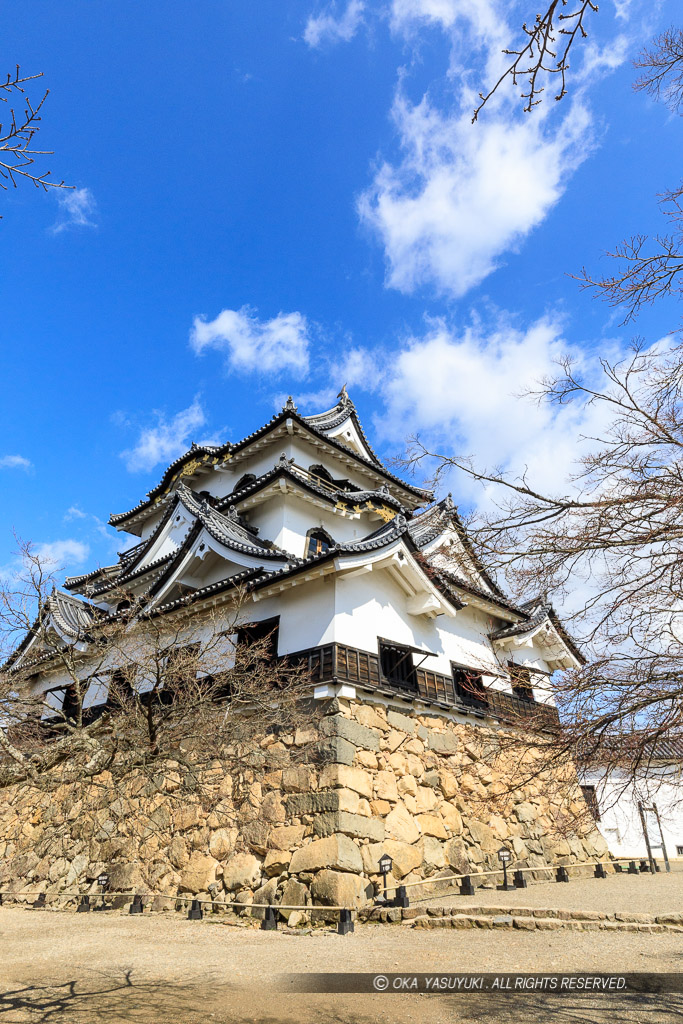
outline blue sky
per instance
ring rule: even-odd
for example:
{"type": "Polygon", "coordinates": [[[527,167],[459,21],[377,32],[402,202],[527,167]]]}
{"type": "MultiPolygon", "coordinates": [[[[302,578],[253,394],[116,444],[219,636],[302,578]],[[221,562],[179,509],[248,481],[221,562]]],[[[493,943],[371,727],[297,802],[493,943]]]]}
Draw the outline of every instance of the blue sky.
{"type": "MultiPolygon", "coordinates": [[[[386,457],[400,451],[406,436],[418,430],[427,441],[518,472],[525,465],[549,486],[560,487],[577,449],[576,435],[599,427],[591,409],[542,410],[517,396],[569,351],[592,373],[598,355],[621,352],[636,331],[653,344],[676,324],[666,303],[644,313],[636,327],[620,328],[618,315],[582,291],[567,274],[601,266],[600,253],[627,235],[661,228],[656,196],[680,178],[678,122],[664,107],[631,90],[633,55],[677,14],[674,4],[607,0],[589,21],[590,37],[572,61],[568,97],[525,116],[514,90],[502,90],[474,126],[468,122],[477,92],[497,70],[501,50],[535,8],[490,0],[258,0],[187,3],[72,0],[66,7],[39,1],[4,11],[5,68],[44,73],[49,91],[40,138],[54,176],[77,186],[77,192],[41,194],[28,186],[0,194],[3,399],[0,458],[2,565],[12,564],[15,530],[71,573],[112,561],[125,539],[104,525],[109,514],[135,505],[191,441],[238,439],[268,419],[284,395],[294,394],[303,412],[326,408],[345,381],[376,447],[386,457]]],[[[464,506],[481,498],[466,481],[457,481],[456,496],[464,506]]]]}

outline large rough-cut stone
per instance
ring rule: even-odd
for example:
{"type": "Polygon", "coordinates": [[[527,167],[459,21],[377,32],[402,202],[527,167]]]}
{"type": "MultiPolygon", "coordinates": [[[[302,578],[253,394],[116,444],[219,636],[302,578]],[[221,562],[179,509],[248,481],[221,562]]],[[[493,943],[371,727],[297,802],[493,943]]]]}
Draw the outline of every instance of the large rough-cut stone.
{"type": "Polygon", "coordinates": [[[459,748],[459,742],[456,736],[450,732],[436,732],[430,731],[427,740],[428,748],[444,756],[451,756],[457,753],[459,748]]]}
{"type": "Polygon", "coordinates": [[[318,760],[324,763],[334,763],[348,765],[352,765],[356,754],[356,747],[350,741],[338,736],[333,736],[320,743],[318,747],[318,760]]]}
{"type": "Polygon", "coordinates": [[[300,826],[293,825],[274,828],[268,837],[268,845],[270,849],[279,850],[290,850],[295,848],[302,842],[305,831],[305,826],[300,826]]]}
{"type": "Polygon", "coordinates": [[[359,838],[367,838],[375,841],[379,841],[384,838],[385,830],[383,821],[363,815],[341,811],[334,813],[329,813],[318,815],[313,822],[314,831],[321,836],[328,836],[335,832],[344,833],[348,836],[359,838]]]}
{"type": "Polygon", "coordinates": [[[367,881],[354,874],[330,870],[322,870],[314,878],[311,885],[311,892],[315,901],[328,905],[350,908],[363,906],[368,900],[371,889],[367,881]]]}
{"type": "Polygon", "coordinates": [[[301,766],[289,767],[282,771],[282,788],[285,793],[299,793],[308,792],[311,787],[311,774],[308,768],[301,766]]]}
{"type": "Polygon", "coordinates": [[[423,865],[426,872],[430,873],[445,867],[447,863],[446,853],[444,844],[438,841],[436,838],[426,835],[416,845],[422,849],[423,861],[423,865]]]}
{"type": "Polygon", "coordinates": [[[242,826],[241,831],[242,838],[249,845],[251,849],[258,853],[265,854],[267,847],[268,838],[272,827],[269,823],[257,819],[242,826]]]}
{"type": "Polygon", "coordinates": [[[281,795],[275,791],[269,791],[263,798],[261,805],[260,812],[263,819],[272,823],[280,823],[285,821],[286,816],[285,807],[281,795]]]}
{"type": "Polygon", "coordinates": [[[407,733],[412,735],[416,729],[416,722],[412,719],[398,712],[391,710],[387,710],[387,722],[393,729],[407,733]]]}
{"type": "Polygon", "coordinates": [[[396,779],[394,773],[389,771],[381,771],[376,774],[374,781],[375,792],[378,799],[394,802],[398,801],[398,795],[396,779]]]}
{"type": "Polygon", "coordinates": [[[336,787],[351,789],[367,799],[371,799],[373,795],[373,781],[370,773],[360,768],[349,767],[344,765],[327,765],[320,774],[319,784],[321,789],[336,787]]]}
{"type": "Polygon", "coordinates": [[[438,802],[438,798],[433,788],[429,786],[419,786],[417,792],[417,809],[418,813],[430,812],[435,808],[438,802]]]}
{"type": "Polygon", "coordinates": [[[323,718],[320,728],[323,734],[330,737],[339,737],[351,743],[358,748],[373,751],[379,751],[380,747],[379,737],[377,733],[341,715],[336,715],[323,718]]]}
{"type": "Polygon", "coordinates": [[[442,821],[438,816],[431,814],[419,814],[416,819],[423,835],[435,837],[438,839],[447,839],[448,837],[442,821]]]}
{"type": "Polygon", "coordinates": [[[514,806],[513,812],[519,821],[525,823],[534,821],[537,816],[537,811],[531,803],[525,801],[514,806]]]}
{"type": "Polygon", "coordinates": [[[467,848],[461,839],[452,839],[444,844],[444,851],[447,862],[456,873],[468,873],[470,869],[467,848]]]}
{"type": "Polygon", "coordinates": [[[223,878],[226,889],[232,891],[244,888],[252,888],[261,878],[261,862],[251,853],[237,853],[226,864],[223,871],[223,878]]]}
{"type": "Polygon", "coordinates": [[[365,704],[355,708],[354,715],[355,719],[362,725],[368,728],[375,729],[382,731],[386,731],[386,722],[381,716],[376,709],[369,705],[365,704]]]}
{"type": "Polygon", "coordinates": [[[363,870],[366,875],[379,874],[379,860],[384,852],[384,843],[377,843],[367,843],[360,848],[363,865],[363,870]]]}
{"type": "Polygon", "coordinates": [[[213,832],[209,841],[209,851],[212,857],[218,860],[224,860],[232,851],[234,847],[233,837],[232,837],[229,829],[221,828],[213,832]]]}
{"type": "Polygon", "coordinates": [[[332,789],[321,792],[301,793],[291,793],[287,799],[287,812],[290,817],[299,817],[303,815],[338,810],[340,801],[339,797],[332,789]]]}
{"type": "Polygon", "coordinates": [[[387,837],[398,840],[405,843],[411,843],[416,842],[420,835],[419,830],[412,815],[408,811],[403,804],[399,803],[386,818],[384,822],[385,832],[387,837]]]}
{"type": "Polygon", "coordinates": [[[270,878],[279,875],[288,870],[292,854],[288,851],[276,850],[269,850],[266,855],[263,867],[264,873],[270,878]]]}
{"type": "Polygon", "coordinates": [[[441,815],[445,825],[450,832],[456,835],[461,834],[463,827],[462,818],[458,810],[451,803],[443,803],[439,809],[441,815]]]}
{"type": "Polygon", "coordinates": [[[474,818],[470,818],[467,823],[474,843],[484,852],[494,852],[500,847],[500,842],[490,827],[474,818]]]}
{"type": "Polygon", "coordinates": [[[110,866],[108,871],[109,877],[109,884],[112,891],[127,892],[133,891],[144,886],[144,881],[140,865],[137,863],[118,863],[110,866]]]}
{"type": "Polygon", "coordinates": [[[168,850],[168,859],[174,868],[181,869],[186,865],[189,859],[189,854],[186,843],[180,836],[175,836],[169,845],[168,850]]]}
{"type": "Polygon", "coordinates": [[[187,864],[180,875],[179,891],[194,893],[206,891],[209,885],[216,881],[217,873],[220,869],[220,865],[214,858],[196,851],[191,854],[187,864]]]}
{"type": "Polygon", "coordinates": [[[289,873],[293,875],[328,868],[360,873],[363,869],[361,854],[355,843],[344,834],[335,834],[321,839],[315,840],[295,851],[289,865],[289,873]]]}
{"type": "Polygon", "coordinates": [[[423,850],[420,844],[413,845],[390,839],[386,839],[383,844],[384,852],[392,858],[393,864],[392,872],[395,878],[402,878],[421,865],[423,858],[423,850]]]}
{"type": "Polygon", "coordinates": [[[284,909],[280,909],[280,915],[289,922],[292,914],[298,912],[288,907],[299,907],[306,906],[308,891],[306,886],[302,883],[290,878],[285,885],[279,902],[284,909]]]}

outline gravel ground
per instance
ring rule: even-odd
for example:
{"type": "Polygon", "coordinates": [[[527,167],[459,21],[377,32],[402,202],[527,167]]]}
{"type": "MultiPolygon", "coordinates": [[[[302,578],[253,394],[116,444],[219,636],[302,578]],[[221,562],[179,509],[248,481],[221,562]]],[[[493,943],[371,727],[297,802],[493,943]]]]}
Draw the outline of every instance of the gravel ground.
{"type": "Polygon", "coordinates": [[[532,1022],[566,1024],[631,1022],[635,1024],[672,1024],[683,1016],[683,996],[500,994],[459,996],[384,994],[357,995],[295,994],[289,972],[534,971],[683,971],[683,949],[679,934],[453,931],[418,932],[403,926],[359,925],[354,935],[342,937],[330,932],[292,935],[226,926],[219,917],[191,923],[178,914],[136,917],[111,912],[104,915],[30,910],[5,906],[0,909],[0,1021],[4,1024],[63,1022],[67,1024],[226,1024],[230,1022],[325,1024],[387,1024],[427,1024],[532,1022]]]}
{"type": "Polygon", "coordinates": [[[492,888],[477,888],[474,897],[464,897],[453,893],[428,895],[428,888],[416,887],[408,891],[412,906],[456,906],[464,911],[471,907],[482,906],[548,908],[575,910],[587,909],[606,912],[661,914],[673,911],[683,911],[683,871],[680,863],[675,863],[671,873],[631,875],[624,873],[611,875],[604,879],[588,878],[571,880],[568,884],[552,881],[530,883],[526,889],[504,892],[492,888]]]}

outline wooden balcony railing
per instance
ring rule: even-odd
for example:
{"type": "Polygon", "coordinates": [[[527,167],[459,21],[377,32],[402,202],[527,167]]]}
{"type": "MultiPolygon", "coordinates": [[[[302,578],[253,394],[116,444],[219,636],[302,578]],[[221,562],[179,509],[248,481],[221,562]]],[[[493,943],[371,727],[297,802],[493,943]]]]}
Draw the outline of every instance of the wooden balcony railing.
{"type": "Polygon", "coordinates": [[[408,689],[385,677],[381,670],[379,655],[336,643],[332,643],[286,655],[289,663],[305,665],[314,683],[340,681],[378,689],[388,689],[407,697],[411,696],[449,706],[454,709],[477,714],[542,730],[557,730],[559,726],[558,712],[554,707],[489,688],[480,696],[463,695],[456,692],[452,677],[420,668],[416,669],[417,689],[408,689]]]}

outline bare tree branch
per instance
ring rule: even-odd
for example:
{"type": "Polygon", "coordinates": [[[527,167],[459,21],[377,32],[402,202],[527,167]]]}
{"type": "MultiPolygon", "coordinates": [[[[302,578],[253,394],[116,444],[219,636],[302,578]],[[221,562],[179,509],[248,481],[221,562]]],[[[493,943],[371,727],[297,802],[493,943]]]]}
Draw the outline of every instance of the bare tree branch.
{"type": "Polygon", "coordinates": [[[479,94],[480,102],[474,111],[472,119],[473,124],[478,118],[479,113],[507,78],[511,78],[513,86],[517,87],[519,78],[526,78],[528,91],[520,93],[525,102],[523,110],[528,112],[541,103],[546,81],[554,76],[559,76],[560,87],[554,98],[559,102],[566,94],[566,75],[569,69],[569,53],[577,37],[585,39],[588,35],[583,21],[589,11],[598,13],[598,6],[591,0],[575,0],[574,10],[568,13],[561,13],[570,0],[552,0],[545,12],[537,14],[534,23],[530,28],[525,22],[521,28],[527,38],[526,44],[519,49],[505,49],[503,53],[515,58],[488,92],[479,94]]]}
{"type": "Polygon", "coordinates": [[[33,140],[40,128],[41,111],[49,93],[48,89],[35,106],[26,93],[25,85],[42,77],[42,73],[21,77],[19,64],[14,74],[8,73],[5,81],[0,81],[0,101],[7,103],[15,97],[23,104],[23,111],[10,106],[8,119],[0,125],[0,188],[7,189],[9,184],[17,188],[19,178],[29,180],[37,187],[46,191],[50,188],[75,188],[63,182],[49,180],[50,170],[38,174],[30,169],[35,163],[37,158],[53,154],[48,150],[41,150],[34,147],[33,140]]]}

